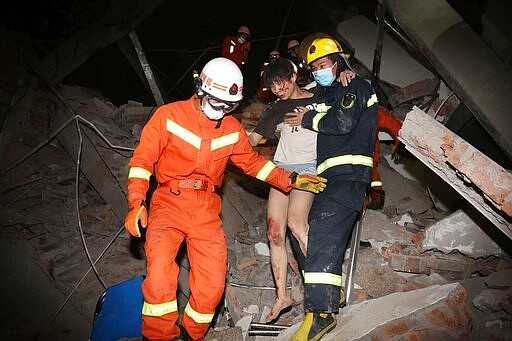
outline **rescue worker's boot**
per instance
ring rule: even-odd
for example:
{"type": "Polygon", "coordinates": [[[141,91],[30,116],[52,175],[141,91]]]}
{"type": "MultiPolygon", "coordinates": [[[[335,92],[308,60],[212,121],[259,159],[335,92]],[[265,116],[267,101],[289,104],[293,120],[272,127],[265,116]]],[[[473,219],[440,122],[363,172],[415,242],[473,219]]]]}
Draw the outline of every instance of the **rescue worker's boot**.
{"type": "Polygon", "coordinates": [[[369,196],[368,209],[377,210],[381,210],[384,206],[385,196],[385,192],[383,189],[377,188],[371,188],[369,192],[369,196]]]}
{"type": "Polygon", "coordinates": [[[173,341],[192,341],[192,338],[190,337],[188,333],[183,326],[180,325],[179,327],[180,327],[181,334],[178,336],[170,340],[173,341]]]}
{"type": "Polygon", "coordinates": [[[290,339],[292,341],[317,341],[321,339],[324,335],[330,331],[336,326],[337,322],[336,316],[332,313],[318,313],[308,312],[305,316],[304,320],[299,328],[290,339]]]}

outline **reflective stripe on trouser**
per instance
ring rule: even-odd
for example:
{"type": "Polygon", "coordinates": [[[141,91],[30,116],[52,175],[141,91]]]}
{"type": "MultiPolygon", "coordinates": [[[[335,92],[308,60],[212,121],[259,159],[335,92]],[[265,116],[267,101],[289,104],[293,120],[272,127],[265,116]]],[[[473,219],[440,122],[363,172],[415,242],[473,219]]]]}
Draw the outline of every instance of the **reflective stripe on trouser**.
{"type": "MultiPolygon", "coordinates": [[[[176,294],[179,265],[174,261],[182,242],[186,238],[187,255],[190,264],[189,281],[190,291],[189,302],[190,310],[196,318],[190,318],[185,311],[182,324],[193,339],[202,339],[212,320],[204,317],[212,316],[223,294],[227,267],[227,251],[225,237],[220,218],[221,202],[218,194],[207,191],[181,191],[178,195],[172,194],[167,187],[158,187],[153,194],[150,207],[150,213],[146,237],[145,249],[147,260],[147,275],[142,284],[142,288],[145,301],[153,306],[176,300],[176,294]]],[[[151,340],[168,340],[179,335],[181,330],[175,325],[179,312],[170,312],[159,316],[143,314],[142,335],[151,340]]]]}
{"type": "MultiPolygon", "coordinates": [[[[331,196],[320,194],[315,200],[309,215],[309,229],[307,255],[304,265],[305,293],[304,308],[306,312],[338,312],[339,308],[342,262],[351,232],[359,212],[343,205],[334,200],[331,196]]],[[[350,192],[343,195],[355,195],[350,192]]]]}

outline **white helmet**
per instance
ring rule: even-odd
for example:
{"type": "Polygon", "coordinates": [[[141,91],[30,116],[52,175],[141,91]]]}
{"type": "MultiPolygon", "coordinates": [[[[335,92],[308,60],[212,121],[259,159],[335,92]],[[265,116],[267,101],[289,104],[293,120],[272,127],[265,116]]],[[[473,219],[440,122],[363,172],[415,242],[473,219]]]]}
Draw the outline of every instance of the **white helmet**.
{"type": "Polygon", "coordinates": [[[200,77],[201,82],[200,89],[207,94],[219,100],[232,103],[239,102],[243,99],[243,77],[239,67],[231,60],[223,57],[219,57],[211,60],[204,66],[201,72],[200,77]]]}

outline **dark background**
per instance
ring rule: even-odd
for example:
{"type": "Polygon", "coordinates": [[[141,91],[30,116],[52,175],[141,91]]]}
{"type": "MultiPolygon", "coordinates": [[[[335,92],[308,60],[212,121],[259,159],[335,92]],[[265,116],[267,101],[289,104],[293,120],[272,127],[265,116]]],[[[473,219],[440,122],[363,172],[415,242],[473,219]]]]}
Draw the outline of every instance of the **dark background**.
{"type": "MultiPolygon", "coordinates": [[[[249,98],[256,93],[259,82],[259,67],[267,58],[269,51],[276,49],[285,54],[287,42],[292,39],[300,40],[310,33],[317,31],[334,33],[336,23],[349,13],[372,12],[376,2],[372,0],[358,1],[317,1],[303,0],[281,1],[213,1],[205,2],[164,0],[158,8],[137,27],[136,32],[149,62],[169,100],[185,99],[193,93],[191,70],[200,70],[209,59],[220,55],[220,43],[226,35],[233,34],[240,25],[248,25],[252,36],[252,47],[244,73],[245,81],[245,97],[249,98]]],[[[82,1],[74,0],[33,2],[21,1],[9,3],[2,11],[2,26],[29,36],[41,57],[80,30],[98,19],[108,4],[108,0],[82,1]]],[[[124,104],[129,100],[141,101],[146,105],[154,105],[154,100],[135,73],[117,44],[112,44],[92,57],[62,83],[97,88],[116,105],[124,104]]]]}
{"type": "MultiPolygon", "coordinates": [[[[252,47],[244,73],[245,97],[249,100],[255,93],[259,83],[259,69],[271,50],[278,49],[284,56],[287,42],[292,39],[302,40],[306,35],[315,32],[323,32],[335,35],[337,23],[354,15],[363,14],[375,22],[375,10],[378,0],[340,0],[242,1],[180,1],[164,0],[159,7],[138,26],[136,32],[153,70],[168,101],[188,98],[193,93],[192,69],[200,70],[207,61],[220,55],[220,43],[226,35],[233,34],[240,25],[248,25],[252,36],[252,47]]],[[[29,36],[37,54],[42,57],[68,38],[99,18],[108,4],[108,0],[85,1],[81,0],[49,0],[32,2],[24,1],[11,2],[1,10],[1,26],[29,36]]],[[[66,79],[62,83],[98,88],[115,106],[124,104],[129,100],[139,101],[146,105],[154,105],[154,99],[137,76],[117,44],[113,44],[97,53],[66,79]]],[[[477,30],[481,29],[479,22],[485,0],[449,0],[450,4],[477,30]]]]}

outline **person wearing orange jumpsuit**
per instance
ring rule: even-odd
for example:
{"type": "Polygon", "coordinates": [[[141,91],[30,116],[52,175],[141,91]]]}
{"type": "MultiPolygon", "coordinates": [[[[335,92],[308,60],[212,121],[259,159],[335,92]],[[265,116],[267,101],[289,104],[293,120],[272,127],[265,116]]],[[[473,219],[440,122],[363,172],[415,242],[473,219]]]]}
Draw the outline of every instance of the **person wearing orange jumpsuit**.
{"type": "MultiPolygon", "coordinates": [[[[383,208],[385,199],[385,193],[378,167],[380,160],[380,142],[377,134],[374,148],[371,186],[368,195],[368,203],[367,207],[370,209],[378,210],[383,208]]],[[[398,138],[398,133],[403,123],[395,117],[387,110],[379,105],[378,110],[377,130],[379,131],[383,130],[388,132],[392,137],[394,141],[394,145],[393,149],[395,152],[400,142],[398,138]]]]}
{"type": "Polygon", "coordinates": [[[243,25],[238,28],[235,35],[229,35],[224,38],[221,44],[221,56],[229,59],[233,61],[241,68],[245,65],[251,48],[250,33],[248,26],[243,25]]]}
{"type": "Polygon", "coordinates": [[[213,318],[215,310],[224,292],[227,267],[227,247],[221,219],[221,199],[217,192],[222,183],[228,160],[249,175],[266,182],[286,192],[296,188],[318,193],[325,187],[325,179],[307,174],[298,175],[280,168],[252,148],[244,128],[234,116],[223,116],[228,112],[232,111],[242,99],[243,77],[236,63],[220,56],[211,60],[205,65],[197,81],[195,94],[187,100],[169,103],[158,108],[143,129],[140,140],[129,162],[128,189],[129,210],[125,219],[125,227],[132,236],[140,237],[139,221],[142,227],[148,226],[145,245],[147,261],[147,273],[142,285],[144,300],[142,312],[142,335],[149,340],[170,340],[186,333],[192,340],[203,340],[213,318]],[[190,295],[181,321],[183,332],[176,323],[179,317],[176,295],[179,267],[175,260],[182,241],[185,241],[190,265],[189,279],[190,295]],[[151,198],[149,218],[145,205],[145,200],[150,178],[154,174],[158,185],[151,198]]]}

